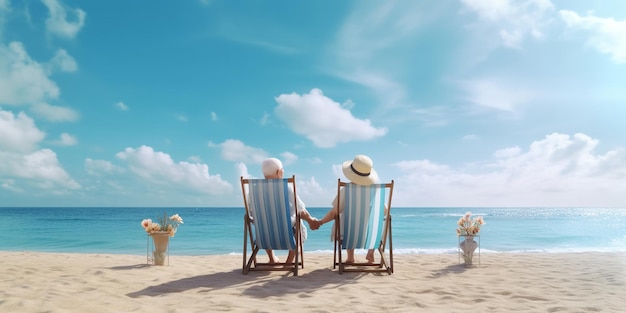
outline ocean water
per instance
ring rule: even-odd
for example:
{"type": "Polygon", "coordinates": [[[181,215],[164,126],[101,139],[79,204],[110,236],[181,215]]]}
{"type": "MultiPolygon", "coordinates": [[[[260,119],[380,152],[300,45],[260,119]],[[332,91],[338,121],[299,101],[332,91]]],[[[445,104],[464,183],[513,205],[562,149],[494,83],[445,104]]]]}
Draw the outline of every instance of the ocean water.
{"type": "MultiPolygon", "coordinates": [[[[185,220],[170,244],[170,255],[208,255],[241,254],[243,246],[243,208],[98,208],[0,208],[4,238],[0,243],[0,251],[35,251],[46,252],[122,254],[145,255],[148,238],[139,222],[146,218],[156,220],[166,212],[168,216],[177,213],[185,220]]],[[[456,233],[456,222],[466,211],[472,211],[474,216],[483,216],[486,222],[480,231],[481,253],[506,252],[510,253],[533,252],[557,253],[594,251],[607,252],[626,252],[626,208],[392,208],[393,249],[395,254],[412,254],[455,253],[458,240],[456,233]]],[[[332,253],[333,244],[330,240],[331,222],[316,231],[309,230],[305,248],[305,253],[332,253]]],[[[311,215],[321,218],[329,208],[308,208],[311,215]]]]}

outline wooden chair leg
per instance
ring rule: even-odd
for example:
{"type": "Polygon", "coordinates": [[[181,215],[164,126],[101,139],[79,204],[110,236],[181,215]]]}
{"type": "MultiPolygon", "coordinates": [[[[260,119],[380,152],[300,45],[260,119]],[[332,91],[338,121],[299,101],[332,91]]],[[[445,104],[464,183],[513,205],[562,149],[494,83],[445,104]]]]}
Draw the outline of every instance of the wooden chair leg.
{"type": "Polygon", "coordinates": [[[245,274],[246,272],[246,268],[247,246],[247,230],[248,232],[247,225],[248,227],[247,221],[245,215],[244,218],[244,233],[243,252],[243,256],[242,273],[245,274]]]}
{"type": "Polygon", "coordinates": [[[333,265],[333,269],[335,269],[337,265],[337,242],[338,241],[334,240],[334,250],[333,265]]]}

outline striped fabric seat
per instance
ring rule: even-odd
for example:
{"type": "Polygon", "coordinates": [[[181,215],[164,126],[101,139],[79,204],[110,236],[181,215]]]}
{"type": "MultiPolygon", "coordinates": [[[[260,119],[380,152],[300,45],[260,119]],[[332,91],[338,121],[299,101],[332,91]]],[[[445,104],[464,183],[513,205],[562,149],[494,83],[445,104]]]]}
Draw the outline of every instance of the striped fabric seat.
{"type": "Polygon", "coordinates": [[[256,244],[263,249],[286,250],[296,250],[296,244],[289,209],[289,203],[288,184],[287,179],[257,179],[249,181],[249,203],[252,215],[254,219],[256,244]]]}
{"type": "Polygon", "coordinates": [[[393,274],[393,254],[391,220],[391,201],[393,192],[394,182],[375,184],[364,186],[338,180],[337,195],[337,203],[344,203],[343,212],[335,217],[334,239],[335,243],[333,268],[339,267],[339,273],[348,272],[385,272],[389,274],[393,274]],[[372,249],[378,252],[379,262],[346,263],[342,261],[343,251],[349,249],[372,249]]]}
{"type": "Polygon", "coordinates": [[[385,209],[385,184],[375,184],[367,186],[362,186],[354,184],[348,184],[345,188],[345,199],[346,203],[343,214],[345,215],[343,220],[344,238],[342,244],[342,249],[375,249],[379,247],[383,231],[383,224],[385,209]]]}
{"type": "Polygon", "coordinates": [[[241,184],[245,208],[244,225],[243,264],[242,270],[244,275],[251,271],[277,271],[284,270],[293,271],[294,275],[298,276],[298,268],[304,266],[303,257],[302,236],[294,236],[294,234],[301,234],[301,221],[298,212],[292,222],[290,207],[297,209],[295,175],[290,178],[282,179],[245,179],[241,176],[241,184]],[[294,263],[290,264],[282,263],[265,263],[257,262],[256,258],[260,249],[285,250],[296,250],[294,263]]]}

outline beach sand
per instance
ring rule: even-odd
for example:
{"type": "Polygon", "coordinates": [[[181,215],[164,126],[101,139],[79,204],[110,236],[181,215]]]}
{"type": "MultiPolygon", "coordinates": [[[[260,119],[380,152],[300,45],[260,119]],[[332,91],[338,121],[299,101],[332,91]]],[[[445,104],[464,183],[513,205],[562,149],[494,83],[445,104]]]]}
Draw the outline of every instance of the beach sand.
{"type": "Polygon", "coordinates": [[[0,252],[0,312],[204,312],[215,311],[260,312],[302,311],[307,312],[597,312],[623,312],[626,307],[626,253],[526,254],[482,253],[480,267],[466,268],[458,263],[456,254],[429,255],[419,254],[394,256],[395,273],[391,275],[348,273],[341,275],[332,270],[332,254],[305,254],[305,267],[296,278],[286,272],[252,272],[247,275],[241,273],[242,256],[170,256],[170,266],[147,266],[145,256],[131,255],[48,253],[31,252],[0,252]]]}

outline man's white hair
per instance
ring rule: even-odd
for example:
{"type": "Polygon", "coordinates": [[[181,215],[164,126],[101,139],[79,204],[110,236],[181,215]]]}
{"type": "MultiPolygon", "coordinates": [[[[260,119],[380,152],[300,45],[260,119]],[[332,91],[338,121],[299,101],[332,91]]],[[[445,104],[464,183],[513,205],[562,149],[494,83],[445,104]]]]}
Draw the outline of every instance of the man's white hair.
{"type": "Polygon", "coordinates": [[[262,163],[262,171],[265,177],[266,176],[270,176],[275,175],[278,170],[283,169],[283,167],[282,163],[279,159],[275,158],[267,158],[269,159],[265,159],[262,163]]]}

